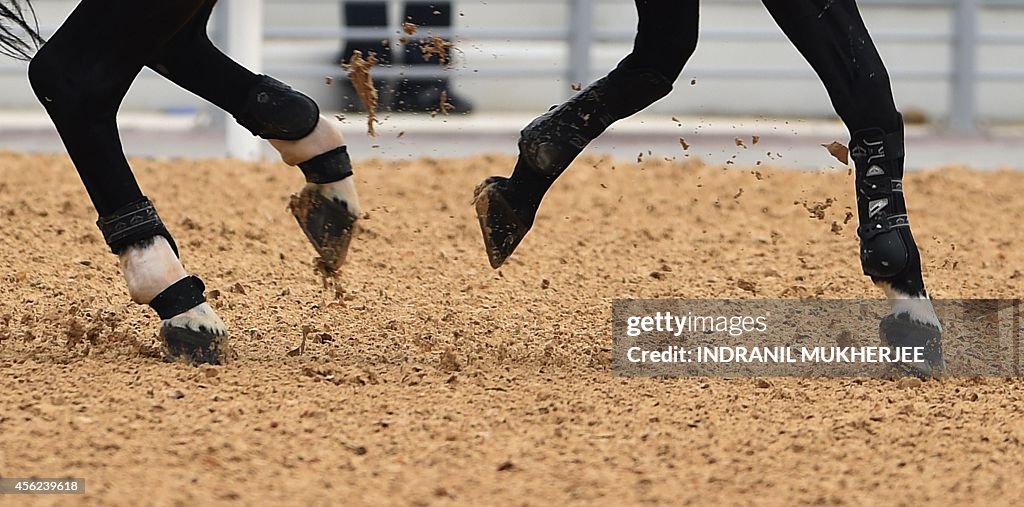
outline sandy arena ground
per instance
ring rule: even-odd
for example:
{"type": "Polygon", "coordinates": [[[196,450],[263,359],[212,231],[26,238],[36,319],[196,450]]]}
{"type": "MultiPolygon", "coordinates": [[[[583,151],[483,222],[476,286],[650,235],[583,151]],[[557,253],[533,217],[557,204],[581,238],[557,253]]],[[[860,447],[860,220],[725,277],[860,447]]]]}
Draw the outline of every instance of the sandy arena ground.
{"type": "MultiPolygon", "coordinates": [[[[231,327],[238,359],[226,366],[196,368],[158,360],[155,314],[129,302],[114,257],[106,251],[84,191],[67,158],[4,153],[0,159],[0,476],[79,476],[87,479],[86,497],[4,496],[2,505],[191,505],[220,503],[322,505],[798,504],[1009,505],[1024,499],[1024,399],[1018,379],[946,379],[914,384],[872,379],[621,379],[610,376],[610,301],[617,297],[880,297],[859,271],[853,223],[843,225],[852,204],[852,176],[846,172],[810,173],[768,168],[711,167],[648,156],[639,164],[584,158],[555,186],[532,233],[507,265],[497,272],[488,268],[471,204],[472,189],[485,175],[508,173],[510,157],[359,163],[357,175],[369,217],[337,285],[326,289],[312,267],[312,250],[285,209],[288,196],[302,184],[299,173],[277,163],[249,164],[216,160],[136,160],[137,176],[181,244],[185,266],[205,279],[212,302],[231,327]],[[820,220],[804,209],[831,200],[820,220]]],[[[937,297],[1018,297],[1024,293],[1024,240],[1018,220],[1024,213],[1024,173],[945,169],[908,176],[907,191],[932,293],[937,297]]]]}

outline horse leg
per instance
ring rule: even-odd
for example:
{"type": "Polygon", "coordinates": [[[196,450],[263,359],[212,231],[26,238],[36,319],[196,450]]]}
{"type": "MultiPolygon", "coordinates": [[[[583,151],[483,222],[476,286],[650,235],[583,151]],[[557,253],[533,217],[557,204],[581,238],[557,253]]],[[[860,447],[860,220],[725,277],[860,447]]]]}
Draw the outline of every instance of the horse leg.
{"type": "Polygon", "coordinates": [[[30,64],[29,77],[34,90],[54,123],[99,215],[98,225],[111,251],[118,255],[131,297],[135,302],[152,306],[163,320],[160,333],[169,357],[184,356],[193,361],[219,362],[227,342],[227,331],[222,321],[205,301],[202,282],[194,276],[188,276],[177,256],[174,240],[149,200],[142,194],[122,150],[116,123],[116,113],[127,90],[149,57],[195,14],[202,0],[157,0],[145,2],[130,0],[83,0],[55,34],[39,51],[30,64]]]}
{"type": "Polygon", "coordinates": [[[867,31],[854,0],[762,0],[782,29],[819,75],[837,112],[851,133],[850,150],[855,165],[861,261],[864,273],[886,292],[892,311],[880,323],[880,335],[887,345],[902,347],[924,347],[928,365],[908,365],[916,374],[933,375],[942,371],[941,326],[924,286],[920,256],[909,226],[903,191],[904,155],[903,121],[894,103],[887,71],[867,31]]]}
{"type": "Polygon", "coordinates": [[[171,81],[205,99],[234,116],[239,123],[255,135],[265,139],[277,150],[286,164],[300,167],[308,183],[293,199],[292,209],[301,227],[319,254],[322,268],[335,271],[344,261],[356,221],[362,215],[346,144],[338,124],[320,114],[318,106],[311,98],[268,76],[254,74],[217,49],[207,35],[206,27],[216,0],[205,0],[200,12],[150,59],[148,65],[171,81]]]}
{"type": "Polygon", "coordinates": [[[521,132],[518,161],[510,178],[494,176],[484,180],[475,191],[475,205],[491,267],[497,268],[510,256],[532,226],[542,198],[558,177],[592,140],[596,138],[617,120],[633,115],[668,94],[686,62],[695,50],[697,41],[699,6],[698,0],[636,0],[639,21],[633,51],[607,76],[593,83],[570,99],[534,120],[521,132]]]}

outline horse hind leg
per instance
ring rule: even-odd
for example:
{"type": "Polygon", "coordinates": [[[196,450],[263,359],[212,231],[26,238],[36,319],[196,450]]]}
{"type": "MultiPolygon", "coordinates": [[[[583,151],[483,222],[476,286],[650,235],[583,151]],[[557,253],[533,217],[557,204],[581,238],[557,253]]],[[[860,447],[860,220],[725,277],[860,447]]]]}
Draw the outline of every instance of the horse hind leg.
{"type": "Polygon", "coordinates": [[[111,250],[119,256],[119,263],[133,301],[151,306],[162,319],[160,334],[166,360],[171,361],[182,359],[192,364],[201,363],[219,364],[226,361],[230,353],[228,345],[228,329],[204,297],[205,285],[198,277],[188,275],[178,258],[176,246],[149,200],[145,199],[121,209],[112,216],[101,218],[98,223],[111,250]]]}
{"type": "Polygon", "coordinates": [[[608,75],[592,83],[568,100],[535,119],[520,132],[518,161],[510,177],[490,176],[474,189],[474,204],[489,262],[496,270],[511,256],[533,225],[542,200],[553,184],[585,148],[615,122],[637,113],[669,94],[684,66],[696,49],[698,32],[699,2],[695,0],[673,0],[661,2],[636,2],[638,26],[633,49],[608,75]]]}
{"type": "Polygon", "coordinates": [[[162,318],[161,334],[169,357],[185,357],[194,362],[220,362],[226,357],[227,333],[225,326],[204,299],[202,282],[197,278],[187,276],[177,257],[173,240],[149,200],[145,198],[134,177],[119,142],[116,115],[120,103],[148,56],[168,40],[196,11],[205,0],[164,0],[141,3],[124,0],[83,0],[33,59],[29,67],[29,78],[33,89],[53,121],[100,217],[97,223],[112,252],[118,255],[133,300],[153,307],[162,318]],[[124,28],[143,26],[127,41],[124,28]]]}

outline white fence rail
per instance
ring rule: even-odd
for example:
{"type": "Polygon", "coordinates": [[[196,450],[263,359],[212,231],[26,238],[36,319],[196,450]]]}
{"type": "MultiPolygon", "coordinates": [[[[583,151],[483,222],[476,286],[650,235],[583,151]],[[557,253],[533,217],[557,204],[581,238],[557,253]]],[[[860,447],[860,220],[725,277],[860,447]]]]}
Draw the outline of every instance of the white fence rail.
{"type": "MultiPolygon", "coordinates": [[[[977,82],[987,80],[1024,80],[1024,68],[1012,67],[983,71],[978,71],[978,46],[984,44],[1024,46],[1024,33],[979,33],[979,12],[983,9],[1024,9],[1024,0],[860,0],[861,6],[901,6],[940,7],[952,10],[950,26],[929,32],[893,31],[873,33],[878,42],[927,43],[948,44],[951,65],[946,69],[893,70],[893,76],[903,79],[945,80],[949,82],[949,129],[966,135],[975,131],[977,123],[977,82]]],[[[564,0],[569,25],[562,29],[540,29],[532,27],[512,27],[477,29],[431,29],[431,33],[461,40],[546,40],[565,41],[568,45],[568,60],[562,69],[546,67],[493,68],[486,71],[470,70],[476,77],[544,76],[563,77],[572,82],[586,83],[593,78],[592,49],[597,42],[629,42],[635,34],[632,30],[600,30],[593,26],[594,13],[598,0],[564,0]]],[[[336,37],[351,37],[392,40],[392,55],[403,54],[394,35],[401,32],[399,0],[389,0],[389,22],[387,27],[376,29],[359,28],[330,30],[295,27],[281,27],[263,31],[264,37],[294,39],[336,37]]],[[[774,78],[803,78],[809,73],[808,69],[775,69],[735,68],[702,70],[701,75],[710,78],[754,79],[774,78]]],[[[781,36],[774,26],[759,30],[735,29],[703,30],[701,36],[703,40],[718,40],[760,42],[776,40],[781,36]]],[[[398,61],[394,67],[377,71],[377,75],[385,77],[444,77],[461,71],[404,66],[398,61]]],[[[304,75],[309,76],[340,75],[338,69],[330,66],[281,66],[268,67],[268,71],[284,77],[304,75]]],[[[749,3],[749,0],[718,0],[710,3],[749,3]]],[[[539,0],[504,0],[528,4],[539,0]]],[[[337,0],[303,0],[307,2],[333,2],[337,0]]],[[[347,0],[351,2],[364,2],[377,0],[347,0]]],[[[252,25],[249,30],[260,30],[252,25]]]]}
{"type": "MultiPolygon", "coordinates": [[[[222,0],[216,14],[215,35],[233,56],[249,66],[286,79],[341,77],[344,71],[326,61],[322,64],[295,64],[262,58],[264,43],[282,41],[341,40],[351,38],[391,40],[394,65],[375,69],[375,75],[384,78],[409,78],[463,76],[477,78],[554,78],[583,83],[592,80],[601,69],[595,69],[595,47],[605,43],[626,44],[633,39],[632,21],[612,27],[597,26],[594,15],[601,6],[616,2],[631,4],[628,0],[487,0],[489,6],[519,5],[549,9],[554,3],[565,8],[564,27],[543,23],[478,27],[458,25],[454,28],[430,27],[430,33],[457,39],[462,46],[477,41],[497,43],[504,41],[550,41],[565,45],[564,63],[557,65],[508,65],[501,62],[481,68],[451,68],[403,65],[399,39],[401,20],[400,0],[386,0],[390,7],[386,28],[343,28],[333,21],[327,26],[284,26],[279,22],[267,23],[263,16],[273,8],[312,4],[339,4],[339,0],[222,0]]],[[[941,9],[948,13],[949,25],[912,29],[895,28],[871,30],[879,45],[896,44],[935,45],[948,48],[948,65],[890,69],[894,79],[948,83],[947,123],[951,131],[973,133],[978,122],[979,84],[1024,82],[1024,67],[1020,61],[1003,60],[997,65],[980,66],[979,53],[981,47],[1024,48],[1024,30],[981,30],[980,16],[1003,13],[1024,14],[1024,0],[858,0],[865,12],[875,8],[941,9]]],[[[736,67],[699,69],[703,79],[773,80],[806,79],[812,75],[808,66],[770,68],[745,65],[736,67]]],[[[713,27],[702,29],[701,41],[768,43],[784,37],[775,26],[752,29],[713,27]]],[[[253,156],[252,142],[228,121],[232,155],[253,156]]],[[[747,6],[752,0],[705,0],[705,6],[747,6]]],[[[0,63],[0,74],[24,73],[24,65],[0,63]]],[[[462,7],[481,9],[479,0],[454,0],[455,12],[462,7]]],[[[349,2],[371,2],[380,0],[345,0],[349,2]]],[[[35,0],[41,5],[55,0],[35,0]]],[[[44,26],[44,32],[52,31],[54,26],[44,26]]]]}

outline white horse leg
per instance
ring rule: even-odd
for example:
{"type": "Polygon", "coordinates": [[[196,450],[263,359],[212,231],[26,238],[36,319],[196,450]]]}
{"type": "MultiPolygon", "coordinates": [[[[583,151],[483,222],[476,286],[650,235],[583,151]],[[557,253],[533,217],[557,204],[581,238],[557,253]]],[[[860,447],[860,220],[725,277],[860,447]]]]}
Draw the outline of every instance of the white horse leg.
{"type": "MultiPolygon", "coordinates": [[[[187,273],[165,237],[156,235],[151,241],[147,241],[125,248],[119,255],[119,263],[133,301],[140,304],[150,304],[162,293],[176,283],[188,277],[187,273]]],[[[200,351],[198,357],[191,357],[187,359],[198,362],[221,362],[226,351],[227,327],[207,302],[202,302],[183,312],[165,319],[161,328],[161,335],[164,339],[170,357],[178,356],[185,352],[192,356],[190,351],[174,350],[179,344],[172,343],[174,336],[204,337],[216,342],[213,347],[199,347],[212,349],[208,351],[200,351]]]]}

